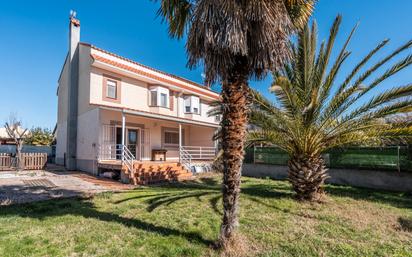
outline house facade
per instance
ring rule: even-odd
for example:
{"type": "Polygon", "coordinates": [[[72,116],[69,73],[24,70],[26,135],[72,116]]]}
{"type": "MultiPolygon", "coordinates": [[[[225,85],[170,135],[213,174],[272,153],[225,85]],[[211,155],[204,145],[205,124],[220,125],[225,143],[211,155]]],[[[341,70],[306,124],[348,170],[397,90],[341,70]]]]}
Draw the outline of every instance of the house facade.
{"type": "Polygon", "coordinates": [[[202,85],[190,81],[146,66],[80,41],[80,21],[70,16],[69,31],[69,51],[59,78],[57,91],[58,103],[56,162],[70,170],[76,169],[97,174],[100,166],[103,162],[116,161],[129,164],[132,168],[134,162],[165,161],[178,163],[199,160],[211,160],[215,155],[215,143],[212,138],[219,125],[219,118],[207,116],[211,108],[210,104],[219,100],[219,94],[202,85]]]}

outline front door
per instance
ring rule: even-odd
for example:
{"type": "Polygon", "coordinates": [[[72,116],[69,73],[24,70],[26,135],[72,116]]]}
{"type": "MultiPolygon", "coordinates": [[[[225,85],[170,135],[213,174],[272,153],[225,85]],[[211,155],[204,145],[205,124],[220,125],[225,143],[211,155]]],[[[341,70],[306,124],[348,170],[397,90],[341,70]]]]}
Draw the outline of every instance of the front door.
{"type": "Polygon", "coordinates": [[[122,146],[122,129],[121,127],[117,127],[116,130],[116,149],[115,151],[116,159],[120,160],[121,159],[122,149],[121,144],[122,146]]]}
{"type": "MultiPolygon", "coordinates": [[[[138,129],[126,128],[125,143],[127,147],[136,159],[140,159],[139,150],[139,131],[138,129]]],[[[122,131],[121,127],[117,127],[116,132],[116,148],[117,156],[116,154],[117,159],[121,159],[121,148],[122,140],[121,142],[122,136],[122,131]]]]}
{"type": "Polygon", "coordinates": [[[138,129],[127,129],[127,143],[126,141],[127,146],[130,151],[134,156],[136,159],[140,159],[139,152],[139,133],[138,129]]]}

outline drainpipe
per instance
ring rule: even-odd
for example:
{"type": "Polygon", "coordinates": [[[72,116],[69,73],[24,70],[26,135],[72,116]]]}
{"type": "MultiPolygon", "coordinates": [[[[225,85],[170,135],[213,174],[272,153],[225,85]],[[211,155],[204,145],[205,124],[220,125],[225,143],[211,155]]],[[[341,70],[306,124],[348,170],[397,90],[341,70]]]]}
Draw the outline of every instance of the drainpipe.
{"type": "Polygon", "coordinates": [[[122,158],[122,163],[124,160],[124,155],[125,139],[125,114],[122,110],[122,129],[121,142],[122,146],[121,150],[122,158]]]}

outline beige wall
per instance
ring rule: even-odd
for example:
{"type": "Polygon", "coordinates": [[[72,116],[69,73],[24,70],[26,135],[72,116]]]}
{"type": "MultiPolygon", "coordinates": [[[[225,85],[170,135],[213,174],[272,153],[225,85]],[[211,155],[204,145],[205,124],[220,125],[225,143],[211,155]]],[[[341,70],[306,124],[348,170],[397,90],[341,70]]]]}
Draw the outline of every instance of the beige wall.
{"type": "Polygon", "coordinates": [[[196,126],[192,125],[194,126],[190,126],[189,131],[189,139],[187,144],[185,145],[192,146],[203,146],[214,147],[214,142],[212,138],[216,129],[208,127],[196,126]]]}
{"type": "MultiPolygon", "coordinates": [[[[135,110],[143,111],[166,115],[175,117],[179,117],[217,124],[214,117],[209,117],[207,114],[210,108],[209,104],[211,100],[199,95],[201,99],[201,114],[184,114],[184,102],[183,97],[190,94],[193,95],[193,93],[185,91],[181,89],[171,88],[169,94],[173,93],[172,99],[173,103],[173,108],[155,107],[151,107],[149,104],[149,89],[152,87],[160,86],[164,88],[170,88],[166,85],[148,83],[144,81],[116,71],[113,67],[103,67],[98,67],[94,66],[91,68],[90,81],[90,103],[98,105],[102,105],[127,108],[135,110]],[[103,98],[103,79],[104,75],[111,76],[120,79],[121,89],[121,100],[119,104],[111,101],[105,101],[103,98]]],[[[105,57],[120,61],[106,54],[105,57]]],[[[97,50],[92,49],[92,53],[97,50]]]]}
{"type": "Polygon", "coordinates": [[[97,156],[97,151],[99,140],[99,134],[98,132],[100,128],[99,123],[99,108],[95,108],[78,116],[77,144],[77,154],[76,152],[77,159],[91,160],[95,160],[97,156]]]}

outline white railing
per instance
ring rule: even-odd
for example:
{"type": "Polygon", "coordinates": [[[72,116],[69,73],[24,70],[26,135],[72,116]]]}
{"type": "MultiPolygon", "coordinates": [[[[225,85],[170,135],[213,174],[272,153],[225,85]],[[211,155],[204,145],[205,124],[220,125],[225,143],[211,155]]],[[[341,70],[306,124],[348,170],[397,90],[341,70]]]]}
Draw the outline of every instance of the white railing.
{"type": "Polygon", "coordinates": [[[184,167],[190,171],[191,169],[192,156],[181,146],[179,149],[179,158],[180,162],[184,167]]]}
{"type": "Polygon", "coordinates": [[[98,150],[98,160],[121,160],[122,150],[121,145],[117,144],[109,144],[105,143],[107,144],[100,144],[98,150]]]}
{"type": "Polygon", "coordinates": [[[131,172],[133,169],[133,164],[136,159],[135,157],[126,145],[116,144],[104,144],[99,146],[99,149],[98,160],[118,160],[122,161],[122,163],[126,165],[126,166],[131,172]]]}
{"type": "Polygon", "coordinates": [[[194,146],[181,146],[181,150],[182,148],[186,153],[190,155],[192,160],[212,160],[215,158],[216,154],[216,148],[214,147],[194,146]]]}
{"type": "Polygon", "coordinates": [[[188,170],[192,170],[192,165],[193,161],[213,161],[216,156],[216,148],[214,147],[192,146],[183,146],[179,147],[179,155],[180,163],[185,166],[188,170]]]}
{"type": "Polygon", "coordinates": [[[122,162],[126,165],[129,170],[129,172],[132,172],[133,170],[133,166],[135,159],[134,155],[131,153],[127,146],[123,145],[122,148],[122,162]]]}

